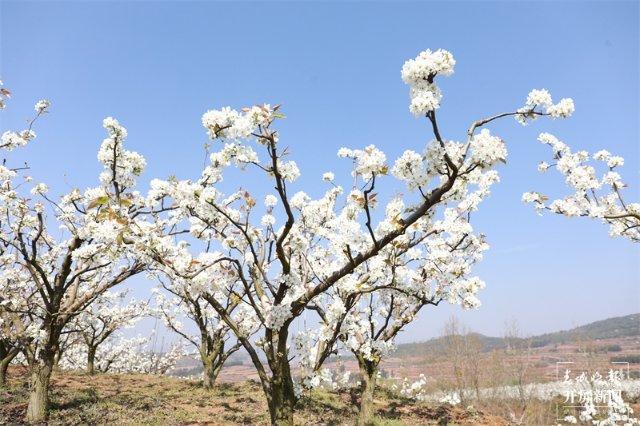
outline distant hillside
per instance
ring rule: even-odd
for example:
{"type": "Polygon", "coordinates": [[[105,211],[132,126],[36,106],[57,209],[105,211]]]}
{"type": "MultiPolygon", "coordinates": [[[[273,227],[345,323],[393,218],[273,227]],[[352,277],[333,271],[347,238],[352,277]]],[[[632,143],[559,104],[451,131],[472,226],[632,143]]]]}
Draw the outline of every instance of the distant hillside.
{"type": "MultiPolygon", "coordinates": [[[[567,330],[544,334],[525,339],[517,339],[521,343],[527,343],[534,347],[542,347],[555,344],[563,344],[582,339],[596,340],[635,336],[640,336],[640,314],[632,314],[627,316],[611,318],[591,323],[567,330]]],[[[437,354],[442,351],[445,346],[445,341],[443,337],[439,337],[422,342],[410,343],[398,345],[395,355],[400,356],[407,356],[418,353],[422,354],[429,353],[437,354]]],[[[476,333],[472,333],[478,340],[484,352],[507,347],[507,339],[499,337],[491,337],[476,333]]]]}
{"type": "Polygon", "coordinates": [[[533,338],[534,343],[538,346],[544,346],[549,344],[569,342],[578,338],[585,338],[598,340],[603,339],[625,337],[636,336],[640,336],[640,314],[626,315],[628,316],[610,318],[574,328],[574,329],[544,334],[533,338]]]}

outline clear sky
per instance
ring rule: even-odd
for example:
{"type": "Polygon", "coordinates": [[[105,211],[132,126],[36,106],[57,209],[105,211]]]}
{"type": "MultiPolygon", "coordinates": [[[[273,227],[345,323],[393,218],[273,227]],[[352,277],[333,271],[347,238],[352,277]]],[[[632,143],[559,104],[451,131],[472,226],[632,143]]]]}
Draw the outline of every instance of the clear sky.
{"type": "MultiPolygon", "coordinates": [[[[293,188],[318,195],[323,188],[319,179],[324,171],[348,174],[344,160],[338,161],[335,151],[342,146],[357,148],[374,143],[393,159],[406,148],[420,151],[431,136],[426,120],[416,120],[408,111],[408,89],[400,79],[401,64],[422,50],[444,48],[452,52],[457,60],[455,75],[439,81],[445,95],[439,115],[444,135],[451,139],[462,138],[472,119],[521,106],[531,88],[548,88],[556,99],[572,96],[578,109],[571,120],[541,121],[523,129],[511,118],[492,127],[509,145],[509,164],[500,168],[502,180],[476,216],[473,227],[486,233],[492,248],[476,271],[486,282],[481,310],[466,313],[449,307],[425,309],[418,320],[401,336],[401,342],[437,336],[453,311],[472,329],[488,334],[501,335],[506,320],[517,319],[523,332],[532,334],[640,311],[640,250],[627,240],[609,238],[606,227],[595,222],[536,214],[519,200],[523,191],[538,189],[560,196],[565,191],[558,174],[540,175],[535,168],[550,152],[535,140],[540,131],[550,131],[577,149],[594,151],[604,147],[626,159],[622,177],[630,184],[626,198],[640,200],[639,123],[639,2],[374,2],[124,2],[38,2],[2,0],[1,4],[0,75],[15,96],[0,117],[2,131],[21,127],[39,98],[51,99],[53,112],[37,125],[38,140],[13,158],[28,159],[35,181],[44,181],[58,194],[74,186],[94,186],[100,168],[95,155],[104,135],[100,121],[111,114],[129,129],[128,147],[143,153],[149,164],[140,186],[154,177],[196,177],[202,168],[206,135],[199,120],[205,110],[228,105],[238,108],[256,103],[281,103],[288,118],[280,124],[281,140],[288,145],[303,174],[293,188]]],[[[147,294],[152,283],[139,279],[130,284],[139,298],[147,294]]],[[[255,183],[241,180],[234,185],[250,186],[255,183]]]]}

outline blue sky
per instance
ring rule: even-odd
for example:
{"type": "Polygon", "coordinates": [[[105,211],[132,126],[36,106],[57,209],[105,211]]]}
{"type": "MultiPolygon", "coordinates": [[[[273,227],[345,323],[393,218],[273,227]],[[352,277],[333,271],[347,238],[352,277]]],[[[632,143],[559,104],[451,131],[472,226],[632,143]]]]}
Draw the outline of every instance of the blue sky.
{"type": "MultiPolygon", "coordinates": [[[[622,175],[630,185],[626,198],[640,200],[639,127],[639,13],[638,2],[374,2],[279,2],[51,2],[1,1],[0,75],[14,95],[9,108],[0,115],[2,131],[21,127],[38,99],[45,97],[53,101],[52,113],[37,125],[38,141],[12,158],[28,160],[35,180],[46,181],[58,194],[73,186],[92,186],[100,170],[95,154],[104,135],[100,123],[105,116],[116,116],[129,130],[128,146],[146,156],[149,166],[141,182],[173,174],[182,178],[197,176],[202,167],[206,137],[199,120],[205,110],[230,105],[236,108],[262,102],[281,103],[288,118],[280,124],[281,140],[288,145],[303,174],[293,189],[318,194],[324,189],[318,178],[329,169],[339,176],[348,173],[346,164],[335,157],[340,146],[357,148],[374,143],[392,160],[405,149],[421,150],[431,137],[426,120],[416,120],[408,111],[408,89],[399,78],[402,63],[426,48],[446,48],[458,59],[454,76],[439,80],[445,96],[438,115],[445,138],[460,139],[473,119],[521,106],[530,88],[548,88],[555,98],[574,97],[577,111],[571,120],[540,121],[524,129],[509,118],[491,128],[509,143],[509,163],[500,169],[502,180],[475,218],[475,228],[486,233],[492,248],[477,271],[487,283],[481,310],[466,313],[449,307],[428,308],[401,338],[401,342],[437,336],[453,311],[472,329],[488,334],[501,335],[506,320],[517,319],[524,333],[536,333],[640,311],[640,251],[628,241],[608,238],[606,227],[594,222],[536,214],[519,200],[523,191],[537,189],[561,196],[564,190],[558,175],[540,175],[535,167],[549,152],[535,140],[540,131],[550,131],[577,149],[594,151],[604,147],[626,159],[622,175]]],[[[131,284],[140,298],[152,284],[139,279],[131,284]]],[[[238,176],[234,186],[262,185],[238,176]]]]}

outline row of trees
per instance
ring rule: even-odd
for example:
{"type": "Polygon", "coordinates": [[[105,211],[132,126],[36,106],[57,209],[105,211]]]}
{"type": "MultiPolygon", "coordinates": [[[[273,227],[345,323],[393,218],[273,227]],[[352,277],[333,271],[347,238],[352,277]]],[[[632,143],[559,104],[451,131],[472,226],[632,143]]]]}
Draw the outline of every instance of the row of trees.
{"type": "MultiPolygon", "coordinates": [[[[471,122],[461,143],[447,138],[435,115],[443,98],[435,77],[452,75],[455,62],[450,52],[426,50],[404,64],[401,77],[410,86],[410,112],[426,120],[434,138],[420,151],[407,150],[390,166],[384,153],[372,145],[359,149],[342,148],[337,154],[354,164],[346,190],[330,171],[323,176],[327,190],[319,199],[293,189],[300,172],[280,138],[275,124],[284,117],[279,106],[259,105],[237,111],[229,108],[205,112],[201,122],[217,147],[197,180],[152,180],[146,196],[136,190],[136,180],[147,164],[140,154],[125,149],[126,129],[113,117],[103,120],[107,135],[97,155],[103,166],[98,185],[82,191],[75,189],[58,199],[50,196],[46,184],[32,185],[23,168],[0,167],[0,312],[2,316],[1,355],[22,352],[30,369],[31,393],[27,415],[29,422],[47,419],[49,379],[66,329],[96,307],[97,301],[116,286],[145,271],[159,279],[164,289],[157,303],[167,325],[197,347],[205,370],[205,385],[212,386],[225,359],[241,347],[248,353],[260,380],[273,424],[292,425],[295,403],[299,393],[328,379],[321,367],[331,354],[347,349],[357,358],[363,380],[359,423],[370,424],[373,415],[372,400],[379,363],[393,347],[394,337],[426,307],[445,302],[472,309],[481,305],[477,295],[485,284],[471,272],[488,246],[484,235],[473,230],[471,218],[499,178],[495,166],[506,161],[507,145],[485,127],[498,119],[512,116],[524,125],[540,117],[565,118],[575,110],[570,98],[554,103],[546,90],[532,90],[523,107],[471,122]],[[221,183],[228,168],[234,166],[252,175],[252,179],[270,182],[274,190],[263,194],[242,188],[224,194],[221,183]],[[382,188],[409,193],[391,197],[383,207],[378,192],[382,188]],[[194,321],[199,333],[191,335],[179,323],[184,315],[194,321]],[[298,334],[293,332],[305,312],[314,315],[298,334]],[[301,378],[294,381],[294,368],[299,367],[301,378]],[[64,238],[50,231],[64,229],[64,238]]],[[[539,139],[552,148],[554,163],[540,163],[541,172],[555,166],[572,190],[572,195],[552,202],[536,191],[522,196],[540,211],[547,210],[563,215],[592,217],[610,224],[611,234],[640,241],[640,204],[629,204],[621,197],[624,184],[615,170],[623,161],[603,150],[592,156],[582,151],[576,153],[546,132],[539,139]],[[591,160],[608,169],[601,179],[591,160]]],[[[36,105],[36,115],[25,131],[4,133],[0,147],[8,151],[34,140],[33,123],[49,110],[49,103],[43,100],[36,105]]],[[[94,343],[102,337],[95,333],[86,340],[94,343]]]]}

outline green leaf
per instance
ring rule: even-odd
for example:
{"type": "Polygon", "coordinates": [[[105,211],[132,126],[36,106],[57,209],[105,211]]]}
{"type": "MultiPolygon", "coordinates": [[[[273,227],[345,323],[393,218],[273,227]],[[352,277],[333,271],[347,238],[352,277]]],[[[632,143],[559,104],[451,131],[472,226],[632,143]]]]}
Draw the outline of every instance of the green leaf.
{"type": "Polygon", "coordinates": [[[87,207],[89,209],[95,208],[99,206],[105,205],[109,202],[109,197],[107,196],[101,196],[91,201],[87,207]]]}

